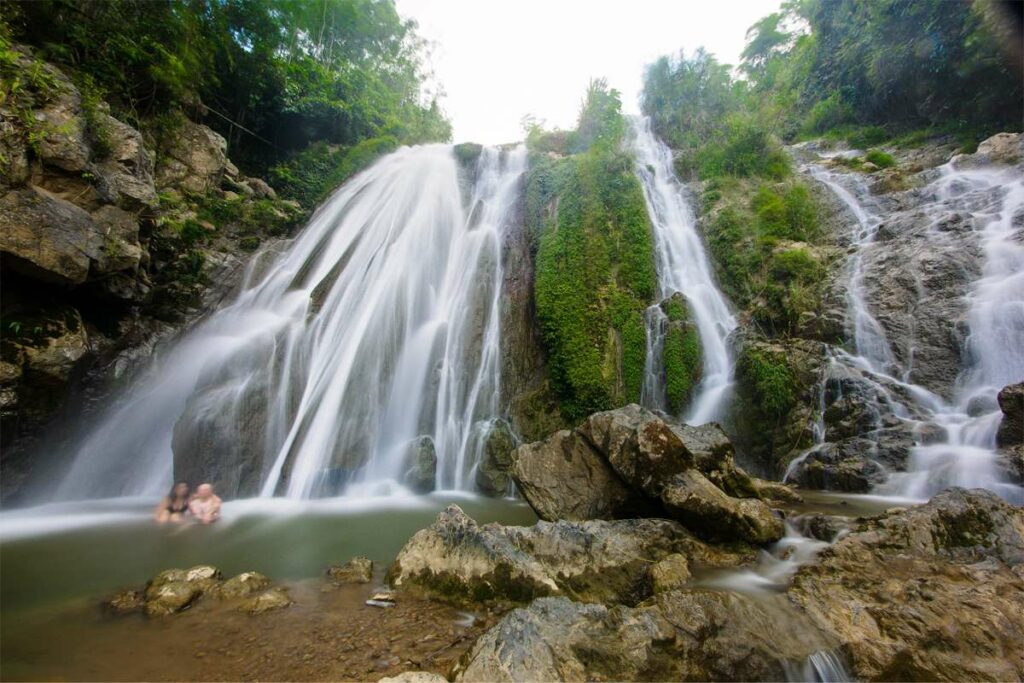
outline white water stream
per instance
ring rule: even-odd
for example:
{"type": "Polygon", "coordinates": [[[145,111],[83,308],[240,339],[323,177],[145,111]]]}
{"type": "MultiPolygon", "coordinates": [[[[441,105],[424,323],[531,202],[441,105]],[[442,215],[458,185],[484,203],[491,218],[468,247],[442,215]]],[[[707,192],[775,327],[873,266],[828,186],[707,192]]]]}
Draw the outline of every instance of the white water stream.
{"type": "Polygon", "coordinates": [[[497,416],[500,373],[501,234],[526,164],[525,146],[506,152],[485,148],[464,193],[452,147],[433,145],[402,149],[386,157],[339,188],[284,253],[254,258],[240,295],[180,339],[100,420],[81,446],[57,491],[57,500],[162,494],[171,483],[172,443],[215,434],[218,443],[236,443],[256,452],[238,467],[254,467],[261,495],[300,498],[339,494],[383,494],[404,490],[404,476],[416,455],[412,443],[429,436],[437,454],[436,489],[467,489],[488,422],[497,416]]]}
{"type": "MultiPolygon", "coordinates": [[[[965,361],[950,401],[910,381],[910,368],[898,363],[884,329],[869,309],[864,260],[870,250],[886,248],[875,240],[883,218],[864,180],[850,173],[838,173],[813,164],[808,170],[843,202],[855,219],[847,286],[847,320],[852,332],[853,352],[836,349],[832,361],[863,376],[883,399],[879,407],[900,420],[937,429],[942,438],[913,448],[906,472],[894,472],[875,492],[922,501],[950,486],[987,488],[1014,502],[1024,502],[1024,488],[1005,481],[997,465],[995,436],[1002,416],[993,399],[1003,386],[1024,380],[1024,246],[1016,235],[1024,212],[1024,182],[1018,169],[994,168],[958,169],[951,163],[939,168],[939,176],[921,191],[926,201],[916,208],[922,220],[935,221],[952,211],[970,216],[983,257],[982,273],[965,294],[968,333],[965,361]],[[990,408],[980,413],[969,406],[980,399],[990,408]]],[[[817,438],[827,440],[823,432],[817,438]]]]}
{"type": "MultiPolygon", "coordinates": [[[[631,119],[633,150],[653,230],[660,300],[679,292],[685,296],[700,336],[703,363],[701,383],[696,390],[684,419],[691,424],[702,424],[716,418],[733,380],[733,364],[726,338],[738,326],[728,304],[715,282],[713,271],[697,228],[696,216],[689,203],[684,189],[674,174],[672,151],[653,134],[648,117],[631,119]]],[[[662,354],[667,319],[657,304],[647,310],[647,357],[641,401],[648,407],[666,409],[662,354]]]]}

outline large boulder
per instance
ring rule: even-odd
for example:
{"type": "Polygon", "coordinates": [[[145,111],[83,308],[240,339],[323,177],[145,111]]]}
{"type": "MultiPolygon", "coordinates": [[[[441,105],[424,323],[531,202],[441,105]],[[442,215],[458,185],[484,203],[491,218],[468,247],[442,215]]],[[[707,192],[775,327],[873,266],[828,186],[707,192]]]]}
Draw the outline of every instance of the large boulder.
{"type": "Polygon", "coordinates": [[[513,610],[474,644],[457,673],[456,681],[475,681],[710,680],[783,680],[813,653],[828,649],[832,642],[779,596],[761,599],[726,593],[670,591],[637,608],[572,602],[564,598],[536,599],[529,607],[513,610]]]}
{"type": "Polygon", "coordinates": [[[561,430],[544,441],[519,446],[513,453],[512,477],[518,489],[540,518],[549,521],[561,519],[573,520],[606,519],[618,516],[634,497],[631,491],[589,441],[575,431],[561,430]]]}
{"type": "Polygon", "coordinates": [[[540,596],[566,595],[579,599],[633,604],[652,594],[650,565],[677,553],[704,565],[731,566],[752,557],[752,550],[723,550],[706,546],[679,524],[665,519],[651,519],[538,522],[534,527],[508,527],[495,524],[480,526],[453,504],[440,514],[434,524],[413,536],[400,552],[388,574],[388,581],[396,588],[420,592],[455,602],[523,603],[540,596]]]}
{"type": "Polygon", "coordinates": [[[779,540],[785,533],[784,524],[763,501],[750,498],[742,499],[730,497],[698,471],[693,469],[674,476],[663,488],[661,496],[666,512],[700,537],[715,541],[740,540],[749,543],[762,545],[779,540]]]}
{"type": "Polygon", "coordinates": [[[226,156],[227,142],[222,136],[206,126],[191,121],[180,116],[174,136],[170,136],[169,144],[156,168],[156,183],[159,188],[170,188],[186,192],[202,194],[219,187],[226,173],[238,174],[226,156]]]}
{"type": "Polygon", "coordinates": [[[1009,505],[988,491],[952,489],[938,495],[923,506],[893,512],[863,523],[858,530],[845,536],[798,572],[789,591],[790,599],[803,608],[820,629],[834,635],[851,661],[855,678],[874,680],[1017,680],[1024,677],[1024,525],[1024,508],[1009,505]]]}

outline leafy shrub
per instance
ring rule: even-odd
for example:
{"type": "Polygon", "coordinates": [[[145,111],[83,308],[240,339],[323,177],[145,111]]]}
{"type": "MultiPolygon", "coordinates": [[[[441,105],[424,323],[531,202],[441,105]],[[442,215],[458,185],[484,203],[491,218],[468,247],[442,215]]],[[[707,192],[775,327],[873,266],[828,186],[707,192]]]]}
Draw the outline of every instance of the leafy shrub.
{"type": "Polygon", "coordinates": [[[758,406],[768,416],[777,419],[789,412],[795,402],[794,381],[793,376],[781,353],[747,347],[741,354],[737,364],[737,369],[740,381],[747,383],[751,387],[758,406]]]}
{"type": "Polygon", "coordinates": [[[888,168],[896,165],[896,161],[892,155],[880,150],[874,149],[867,152],[865,156],[866,161],[874,164],[879,168],[888,168]]]}

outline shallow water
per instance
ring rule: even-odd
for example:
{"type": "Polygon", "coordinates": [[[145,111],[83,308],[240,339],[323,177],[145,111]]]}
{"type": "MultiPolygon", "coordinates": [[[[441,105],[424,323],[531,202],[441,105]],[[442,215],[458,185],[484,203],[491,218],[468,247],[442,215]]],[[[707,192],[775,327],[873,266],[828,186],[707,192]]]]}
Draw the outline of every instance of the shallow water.
{"type": "Polygon", "coordinates": [[[4,631],[17,627],[14,613],[88,597],[97,599],[120,588],[141,584],[163,569],[208,564],[219,567],[226,576],[249,570],[260,571],[275,581],[320,576],[328,565],[340,563],[361,554],[381,565],[390,563],[405,542],[417,531],[429,525],[444,506],[453,501],[480,523],[495,521],[505,524],[531,525],[537,518],[525,502],[508,499],[491,499],[452,492],[402,498],[311,500],[257,499],[226,502],[222,521],[209,527],[192,524],[157,526],[151,520],[151,501],[98,501],[0,513],[0,551],[3,568],[0,585],[4,631]]]}

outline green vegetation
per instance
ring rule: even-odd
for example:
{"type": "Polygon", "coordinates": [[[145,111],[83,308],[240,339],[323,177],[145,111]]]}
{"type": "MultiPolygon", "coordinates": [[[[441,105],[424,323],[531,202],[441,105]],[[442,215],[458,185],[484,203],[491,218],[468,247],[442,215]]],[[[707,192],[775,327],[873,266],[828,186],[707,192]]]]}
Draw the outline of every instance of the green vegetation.
{"type": "Polygon", "coordinates": [[[659,134],[682,153],[681,171],[697,173],[703,180],[723,175],[780,178],[785,175],[785,158],[779,155],[778,142],[817,136],[847,140],[852,147],[865,148],[891,141],[909,145],[926,135],[956,134],[966,151],[972,151],[980,139],[1005,127],[1017,129],[1024,115],[1024,87],[1009,58],[1002,53],[1000,39],[1009,40],[1008,49],[1017,36],[1000,36],[993,15],[998,3],[947,2],[940,0],[801,0],[784,3],[782,12],[766,16],[750,28],[741,66],[745,79],[733,79],[730,69],[700,48],[691,56],[663,57],[647,68],[641,104],[659,134]]]}
{"type": "Polygon", "coordinates": [[[879,168],[888,168],[896,165],[896,161],[892,155],[880,150],[869,150],[865,156],[866,161],[874,164],[879,168]]]}
{"type": "Polygon", "coordinates": [[[387,136],[364,140],[351,147],[332,146],[324,142],[315,143],[286,162],[275,165],[269,170],[269,180],[281,196],[299,201],[304,206],[311,207],[316,205],[346,179],[368,166],[379,157],[396,149],[399,144],[395,138],[387,136]]]}
{"type": "Polygon", "coordinates": [[[737,378],[752,390],[754,399],[761,412],[770,418],[777,419],[786,414],[792,407],[795,401],[794,388],[794,379],[783,354],[747,346],[737,361],[737,378]]]}
{"type": "MultiPolygon", "coordinates": [[[[109,103],[115,116],[156,137],[175,111],[200,118],[227,138],[231,159],[250,174],[263,175],[272,167],[293,196],[309,204],[321,198],[325,187],[392,145],[449,139],[451,131],[434,95],[424,88],[423,50],[413,22],[401,19],[389,0],[298,0],[282,3],[242,0],[219,0],[84,2],[77,0],[33,0],[0,3],[0,68],[5,69],[18,53],[10,49],[11,42],[30,45],[41,59],[57,64],[83,92],[90,133],[102,148],[103,130],[95,106],[101,99],[109,103]],[[306,171],[303,166],[312,160],[315,170],[306,171]]],[[[19,87],[4,71],[4,89],[11,92],[19,87]]]]}
{"type": "Polygon", "coordinates": [[[699,381],[702,364],[702,354],[699,333],[694,324],[672,325],[666,333],[663,354],[666,394],[669,410],[678,415],[686,406],[694,388],[699,381]]]}
{"type": "Polygon", "coordinates": [[[550,367],[552,383],[563,417],[571,421],[639,398],[646,352],[643,313],[656,288],[652,238],[642,191],[633,171],[633,158],[620,149],[625,127],[618,93],[597,80],[588,89],[576,131],[548,133],[535,126],[527,137],[533,156],[526,189],[526,217],[537,247],[535,293],[538,319],[550,367]],[[557,159],[539,153],[540,149],[568,155],[557,159]]]}

